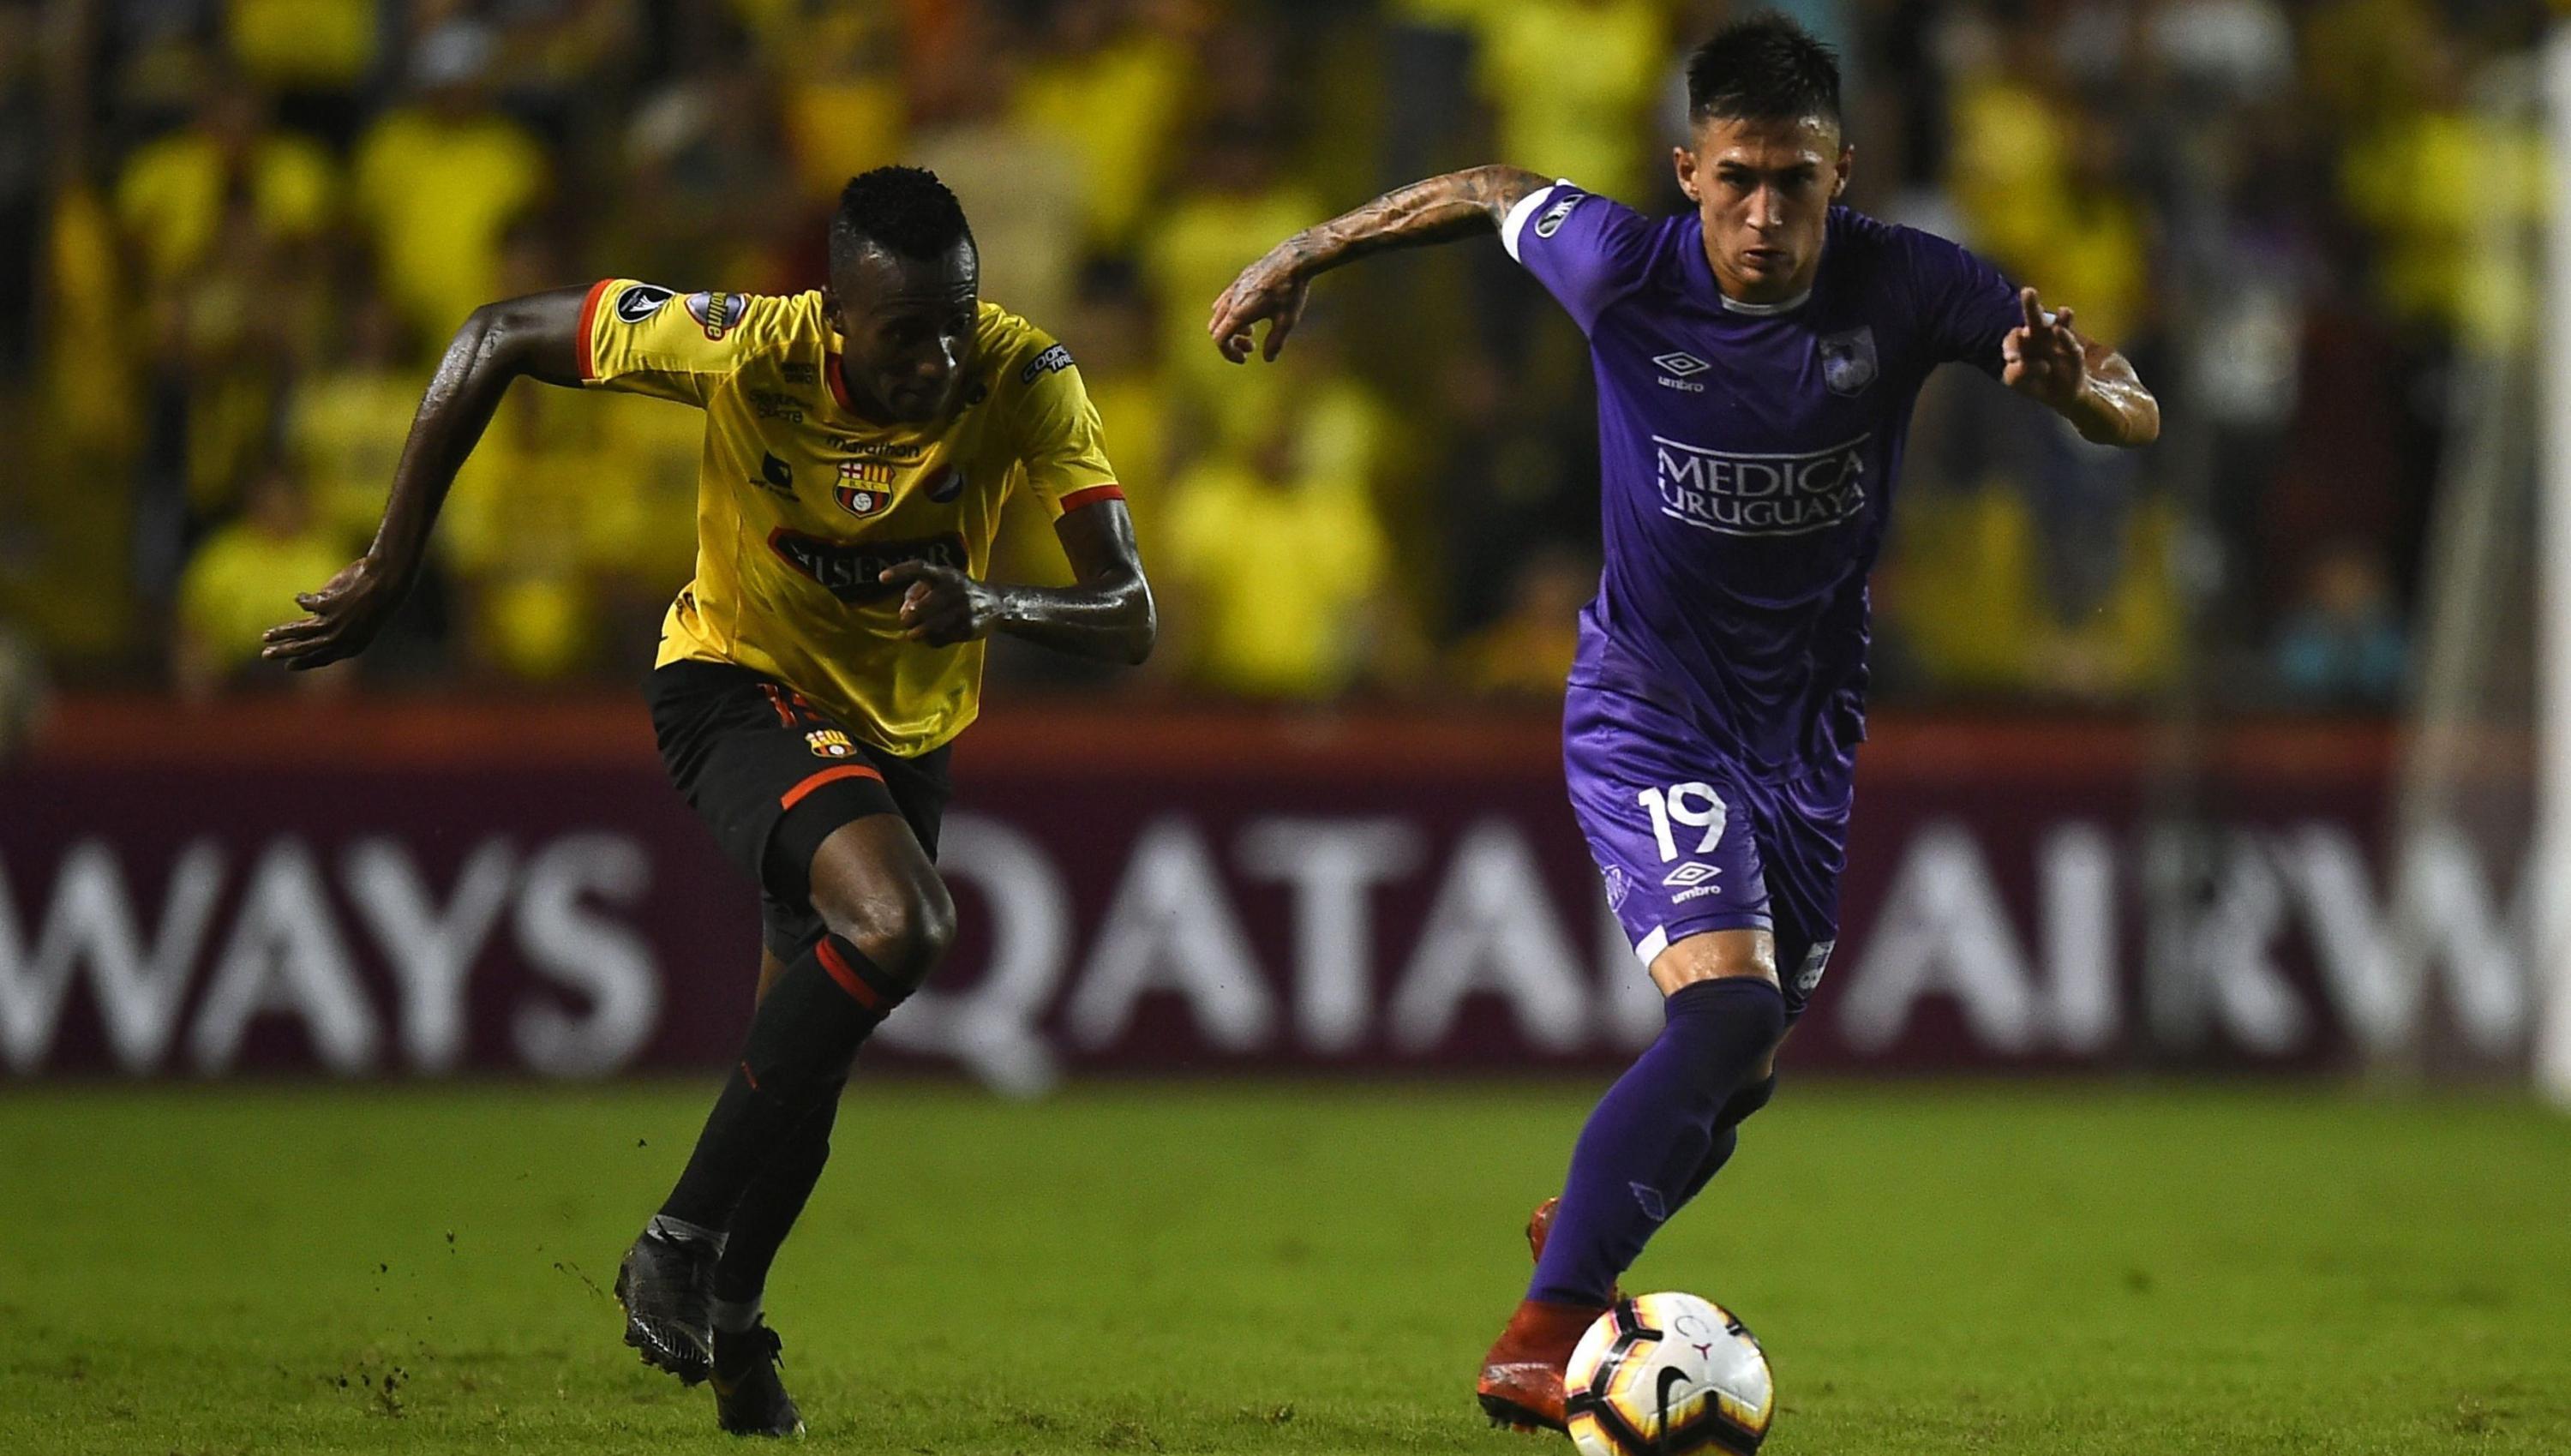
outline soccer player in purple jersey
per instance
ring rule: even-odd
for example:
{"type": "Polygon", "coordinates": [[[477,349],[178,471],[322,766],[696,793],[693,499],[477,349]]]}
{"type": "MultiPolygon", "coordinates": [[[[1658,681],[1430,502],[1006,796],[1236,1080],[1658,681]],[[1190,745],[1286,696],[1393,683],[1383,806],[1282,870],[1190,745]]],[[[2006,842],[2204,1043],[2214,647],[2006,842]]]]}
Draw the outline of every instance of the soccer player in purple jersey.
{"type": "Polygon", "coordinates": [[[1567,688],[1564,730],[1568,792],[1621,924],[1666,1001],[1665,1030],[1599,1103],[1575,1145],[1564,1189],[1529,1220],[1537,1270],[1526,1296],[1485,1359],[1476,1394],[1497,1423],[1562,1429],[1567,1356],[1656,1228],[1704,1187],[1735,1150],[1736,1128],[1773,1094],[1775,1051],[1820,979],[1832,946],[1855,746],[1862,736],[1869,570],[1877,555],[1914,397],[1937,364],[1964,360],[2058,413],[2090,441],[2140,447],[2158,436],[2158,406],[2126,360],[1956,243],[1837,207],[1854,158],[1842,135],[1835,57],[1789,20],[1767,13],[1725,28],[1688,65],[1691,135],[1672,160],[1694,213],[1655,220],[1578,187],[1499,165],[1417,182],[1280,243],[1217,299],[1209,331],[1229,358],[1244,361],[1265,318],[1264,357],[1276,358],[1317,274],[1370,252],[1494,232],[1590,337],[1599,399],[1605,565],[1567,688]]]}

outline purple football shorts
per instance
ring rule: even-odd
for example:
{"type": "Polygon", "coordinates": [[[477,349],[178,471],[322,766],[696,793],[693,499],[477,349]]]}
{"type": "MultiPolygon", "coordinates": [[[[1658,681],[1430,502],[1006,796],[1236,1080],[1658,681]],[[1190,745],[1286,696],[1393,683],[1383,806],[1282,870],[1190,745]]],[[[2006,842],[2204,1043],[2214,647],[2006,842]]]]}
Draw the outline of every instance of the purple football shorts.
{"type": "Polygon", "coordinates": [[[1739,763],[1672,710],[1613,689],[1573,683],[1565,703],[1565,773],[1570,802],[1604,880],[1609,903],[1645,969],[1671,944],[1698,933],[1743,927],[1771,930],[1790,1016],[1800,1015],[1820,980],[1833,945],[1848,803],[1846,774],[1835,769],[1809,775],[1763,773],[1739,763]]]}

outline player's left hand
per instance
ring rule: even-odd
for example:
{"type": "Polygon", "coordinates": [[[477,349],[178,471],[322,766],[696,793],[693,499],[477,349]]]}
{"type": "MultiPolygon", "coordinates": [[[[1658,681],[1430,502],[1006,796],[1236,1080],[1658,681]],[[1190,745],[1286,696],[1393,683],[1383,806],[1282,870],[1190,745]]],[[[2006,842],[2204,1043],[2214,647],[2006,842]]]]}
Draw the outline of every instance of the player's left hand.
{"type": "Polygon", "coordinates": [[[2070,409],[2085,389],[2088,377],[2085,346],[2072,328],[2073,310],[2065,307],[2047,316],[2033,287],[2024,287],[2018,292],[2024,320],[2003,337],[2004,384],[2059,411],[2070,409]]]}
{"type": "Polygon", "coordinates": [[[295,671],[309,671],[362,653],[385,624],[404,596],[409,572],[369,552],[336,573],[317,591],[295,595],[293,601],[308,615],[267,629],[261,635],[260,657],[295,671]]]}
{"type": "Polygon", "coordinates": [[[950,567],[914,561],[897,563],[879,574],[880,583],[905,588],[899,610],[899,622],[905,638],[939,648],[986,637],[1001,620],[1001,597],[992,588],[950,567]]]}
{"type": "Polygon", "coordinates": [[[1309,281],[1301,274],[1301,259],[1288,240],[1243,270],[1214,304],[1208,330],[1225,358],[1236,364],[1245,362],[1254,350],[1253,324],[1264,318],[1270,327],[1259,351],[1266,361],[1274,362],[1302,313],[1308,297],[1309,281]]]}

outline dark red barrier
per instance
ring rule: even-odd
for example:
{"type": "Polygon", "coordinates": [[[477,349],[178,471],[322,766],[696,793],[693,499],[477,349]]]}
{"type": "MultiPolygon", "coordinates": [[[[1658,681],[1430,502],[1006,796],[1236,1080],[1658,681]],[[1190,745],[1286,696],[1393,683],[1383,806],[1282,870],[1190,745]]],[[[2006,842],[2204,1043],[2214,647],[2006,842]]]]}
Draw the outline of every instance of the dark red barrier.
{"type": "MultiPolygon", "coordinates": [[[[14,1072],[198,1073],[315,1065],[351,1076],[514,1068],[556,1075],[721,1064],[744,1026],[757,943],[751,892],[660,778],[639,704],[373,705],[320,712],[282,701],[190,715],[150,701],[87,700],[61,715],[36,758],[0,776],[0,1056],[14,1072]]],[[[1013,1089],[1091,1070],[1506,1068],[1613,1064],[1657,1027],[1657,997],[1614,931],[1563,801],[1550,720],[1304,719],[1019,709],[966,734],[943,861],[966,921],[954,964],[885,1029],[882,1059],[958,1064],[1013,1089]]],[[[2174,1060],[2313,1068],[2406,1038],[2444,1009],[2477,1051],[2508,1056],[2528,1019],[2505,864],[2435,833],[2381,853],[2390,737],[2376,728],[2259,727],[2219,736],[2196,794],[2212,832],[2153,826],[2146,798],[2157,740],[2133,726],[2015,722],[1883,724],[1866,750],[1838,952],[1794,1050],[1799,1067],[2007,1068],[2174,1060]]]]}

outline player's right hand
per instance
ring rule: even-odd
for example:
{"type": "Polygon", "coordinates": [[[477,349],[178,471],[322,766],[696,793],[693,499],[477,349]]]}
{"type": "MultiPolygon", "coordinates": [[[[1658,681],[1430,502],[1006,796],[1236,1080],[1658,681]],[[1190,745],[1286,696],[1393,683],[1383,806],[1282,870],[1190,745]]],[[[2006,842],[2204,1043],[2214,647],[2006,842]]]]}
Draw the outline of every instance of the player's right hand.
{"type": "Polygon", "coordinates": [[[262,635],[261,657],[298,671],[318,668],[362,652],[392,613],[404,590],[400,574],[370,554],[341,569],[319,591],[297,595],[294,600],[309,615],[271,628],[262,635]]]}
{"type": "Polygon", "coordinates": [[[1304,308],[1309,282],[1300,272],[1299,259],[1288,244],[1282,244],[1245,269],[1214,303],[1209,332],[1226,358],[1235,363],[1246,362],[1254,343],[1252,325],[1262,319],[1270,320],[1262,357],[1273,363],[1304,308]]]}

